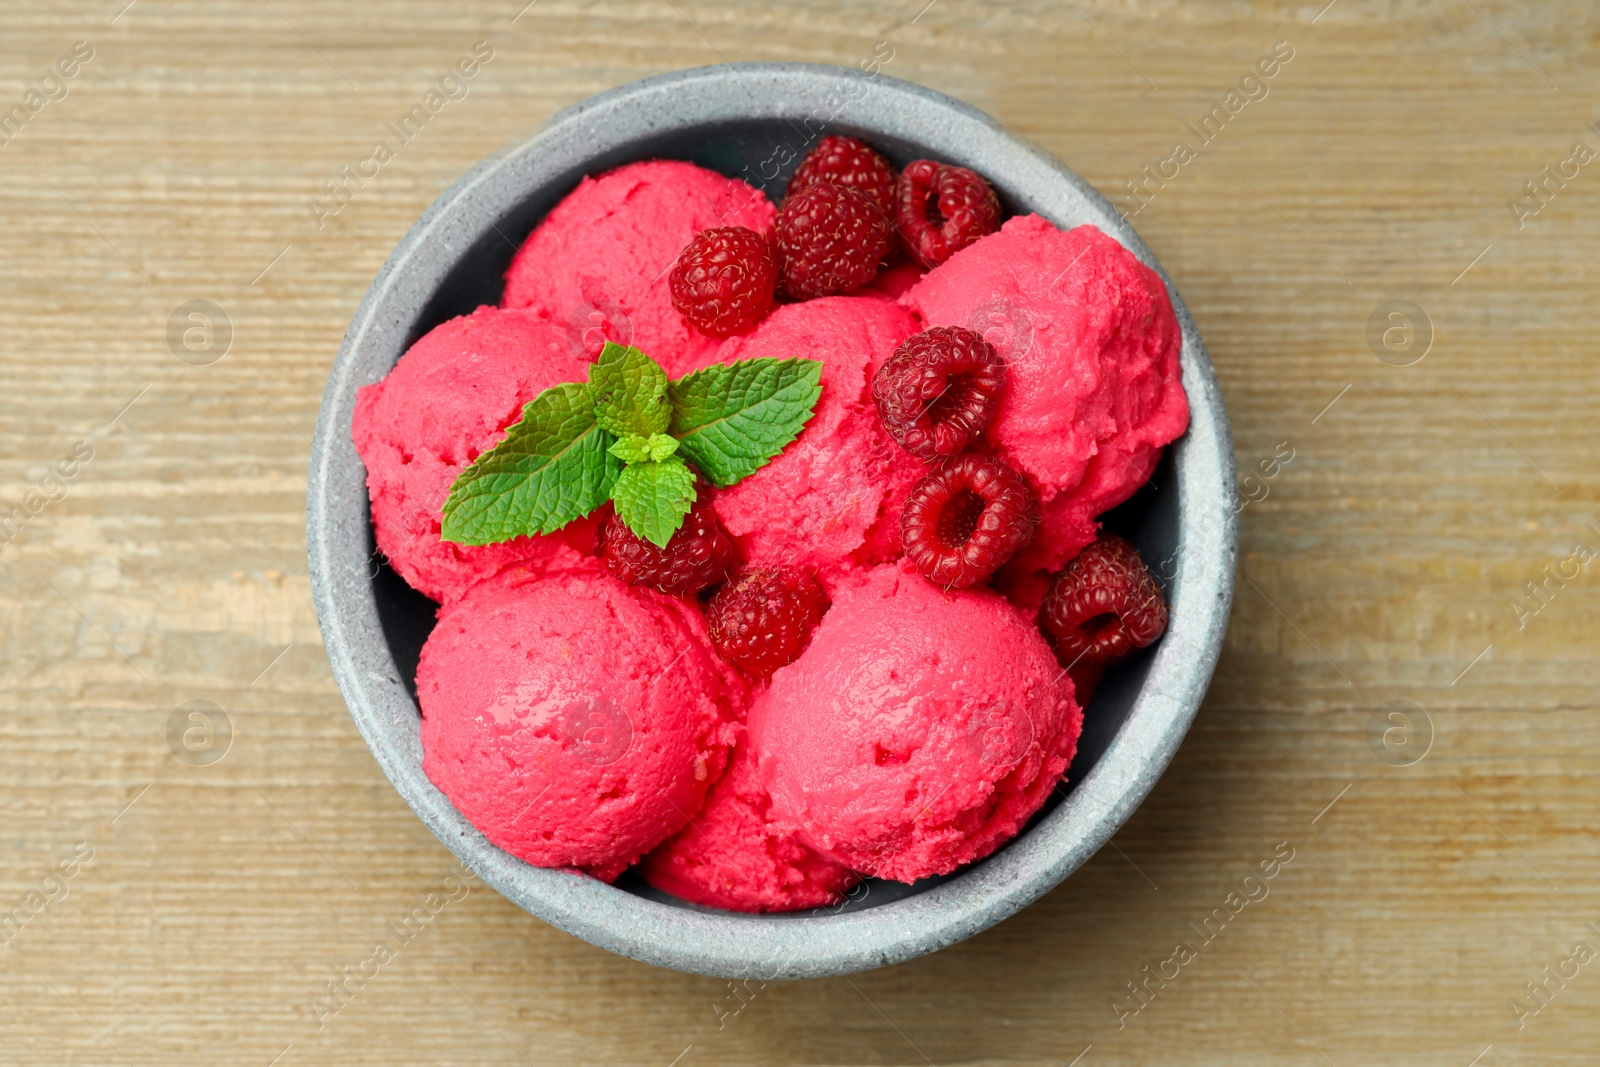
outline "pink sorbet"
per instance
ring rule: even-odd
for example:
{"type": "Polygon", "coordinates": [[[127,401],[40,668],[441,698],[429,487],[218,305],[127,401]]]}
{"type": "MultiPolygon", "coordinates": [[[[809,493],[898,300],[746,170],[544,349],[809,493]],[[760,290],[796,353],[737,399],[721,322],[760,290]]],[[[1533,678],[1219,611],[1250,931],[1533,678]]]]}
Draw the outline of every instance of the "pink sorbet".
{"type": "Polygon", "coordinates": [[[870,375],[918,325],[907,311],[885,298],[870,295],[828,297],[779,307],[749,335],[729,339],[719,351],[716,363],[758,357],[801,357],[822,360],[822,393],[813,415],[798,438],[766,466],[714,497],[716,510],[749,564],[779,564],[811,569],[827,584],[847,566],[891,560],[900,556],[898,518],[903,499],[927,468],[895,443],[882,428],[870,392],[870,375]]]}
{"type": "Polygon", "coordinates": [[[841,587],[805,653],[778,672],[750,708],[749,725],[776,823],[853,870],[905,882],[944,873],[989,854],[1016,834],[1049,796],[1075,750],[1082,720],[1072,685],[1034,625],[1015,607],[991,591],[942,591],[902,563],[882,566],[841,587]]]}
{"type": "Polygon", "coordinates": [[[425,774],[492,843],[536,866],[580,869],[609,882],[655,845],[684,827],[724,768],[744,699],[743,683],[715,656],[697,608],[682,600],[627,585],[609,575],[598,560],[568,551],[538,575],[511,570],[478,584],[443,611],[423,650],[417,675],[425,774]]]}
{"type": "Polygon", "coordinates": [[[728,767],[689,826],[648,855],[640,870],[647,883],[696,904],[748,912],[779,912],[837,904],[862,877],[808,847],[773,825],[769,818],[770,798],[760,784],[755,753],[747,740],[735,750],[728,767]]]}
{"type": "Polygon", "coordinates": [[[998,456],[1026,474],[1040,497],[1043,521],[1034,540],[1007,569],[1013,574],[1057,570],[1097,535],[1097,516],[1129,498],[1153,471],[1162,447],[1182,434],[1189,418],[1179,367],[1181,335],[1162,279],[1113,239],[1088,224],[1065,232],[1035,214],[1008,219],[998,233],[982,238],[924,276],[901,300],[921,315],[927,325],[963,325],[987,336],[1008,364],[1008,387],[986,436],[998,456]]]}
{"type": "Polygon", "coordinates": [[[689,163],[667,160],[629,164],[594,178],[587,177],[546,216],[521,247],[507,272],[502,305],[527,308],[558,326],[572,352],[593,361],[606,340],[637,346],[661,364],[672,378],[709,359],[721,342],[690,327],[672,305],[667,274],[681,252],[700,230],[740,225],[763,233],[771,229],[776,215],[773,205],[753,186],[689,163]]]}
{"type": "Polygon", "coordinates": [[[436,601],[449,602],[474,583],[514,563],[530,564],[548,557],[563,543],[593,552],[596,521],[583,519],[550,536],[521,537],[495,545],[467,546],[441,541],[441,508],[457,475],[475,458],[498,442],[529,400],[551,385],[586,379],[589,362],[573,354],[550,325],[527,313],[484,307],[434,328],[410,348],[386,378],[359,390],[351,431],[365,466],[377,545],[407,582],[436,601]]]}

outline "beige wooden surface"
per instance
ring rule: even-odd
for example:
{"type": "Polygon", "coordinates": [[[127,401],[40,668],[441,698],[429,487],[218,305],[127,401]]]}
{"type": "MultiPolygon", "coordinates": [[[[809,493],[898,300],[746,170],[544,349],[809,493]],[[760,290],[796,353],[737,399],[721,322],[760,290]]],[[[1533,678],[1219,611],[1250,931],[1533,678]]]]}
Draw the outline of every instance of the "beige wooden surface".
{"type": "Polygon", "coordinates": [[[1593,4],[1479,0],[1156,3],[915,0],[862,4],[583,3],[470,0],[335,5],[292,0],[9,1],[0,15],[0,106],[18,103],[78,40],[94,54],[0,151],[0,512],[10,512],[80,442],[94,454],[0,551],[0,913],[47,889],[52,899],[0,949],[0,1062],[7,1064],[1038,1064],[1573,1064],[1593,1062],[1600,1028],[1600,960],[1550,990],[1520,1028],[1509,1002],[1584,943],[1600,951],[1597,850],[1600,570],[1585,566],[1519,629],[1513,599],[1581,542],[1600,549],[1594,312],[1600,292],[1600,161],[1578,169],[1522,227],[1507,202],[1582,141],[1599,150],[1600,11],[1593,4]],[[1241,464],[1256,464],[1287,442],[1295,457],[1244,512],[1241,576],[1226,653],[1207,702],[1171,770],[1115,842],[1055,892],[1000,927],[927,959],[853,978],[761,987],[743,1006],[724,982],[661,971],[603,953],[541,924],[482,887],[449,904],[320,1030],[308,1004],[451,875],[454,862],[394,795],[351,725],[320,646],[303,553],[303,481],[320,391],[346,322],[389,249],[454,176],[563,106],[634,77],[722,60],[799,59],[855,64],[887,41],[890,73],[960,96],[1041,143],[1109,193],[1160,160],[1280,40],[1295,56],[1135,220],[1193,308],[1223,382],[1241,464]],[[495,57],[457,100],[319,230],[306,202],[482,39],[495,57]],[[1293,862],[1122,1029],[1113,1006],[1283,841],[1293,862]],[[232,322],[232,347],[210,366],[180,362],[167,344],[168,318],[188,300],[213,300],[232,322]],[[1394,368],[1368,347],[1368,317],[1393,298],[1420,305],[1435,333],[1425,360],[1394,368]],[[203,767],[180,762],[167,742],[173,710],[199,698],[224,708],[235,734],[224,759],[203,767]],[[1432,722],[1432,749],[1410,767],[1379,760],[1368,727],[1392,700],[1412,700],[1432,722]]]}

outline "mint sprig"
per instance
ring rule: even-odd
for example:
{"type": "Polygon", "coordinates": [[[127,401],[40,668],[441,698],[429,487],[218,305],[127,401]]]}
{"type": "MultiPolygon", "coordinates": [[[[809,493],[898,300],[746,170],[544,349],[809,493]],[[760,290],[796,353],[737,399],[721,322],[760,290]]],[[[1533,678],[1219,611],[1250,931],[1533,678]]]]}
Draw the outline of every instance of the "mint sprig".
{"type": "Polygon", "coordinates": [[[696,470],[716,487],[731,486],[772,460],[804,429],[820,396],[821,363],[815,360],[758,358],[709,367],[670,382],[662,368],[639,349],[607,342],[585,382],[564,383],[546,390],[530,401],[502,441],[458,474],[443,507],[441,539],[468,545],[492,544],[535,533],[551,533],[613,499],[618,517],[638,536],[664,548],[695,501],[696,470]]]}

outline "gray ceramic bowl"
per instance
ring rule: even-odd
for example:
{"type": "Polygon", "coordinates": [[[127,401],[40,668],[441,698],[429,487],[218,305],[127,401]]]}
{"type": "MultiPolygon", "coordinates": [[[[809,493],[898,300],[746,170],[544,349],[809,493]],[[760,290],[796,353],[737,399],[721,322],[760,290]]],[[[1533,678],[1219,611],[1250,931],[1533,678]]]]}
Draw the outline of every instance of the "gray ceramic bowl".
{"type": "Polygon", "coordinates": [[[358,728],[399,793],[441,841],[503,895],[540,918],[595,945],[648,963],[720,977],[792,978],[851,973],[909,959],[964,939],[1008,917],[1055,886],[1099,849],[1140,804],[1172,757],[1198,708],[1221,649],[1230,604],[1236,547],[1234,470],[1226,416],[1211,366],[1189,313],[1167,281],[1183,332],[1183,378],[1192,408],[1191,426],[1138,496],[1108,521],[1135,541],[1162,574],[1171,606],[1170,629],[1154,647],[1110,674],[1093,702],[1067,788],[1016,839],[981,863],[913,886],[871,881],[842,907],[782,916],[751,916],[698,908],[659,893],[626,875],[615,887],[585,877],[532,867],[492,846],[423,775],[413,676],[421,644],[433,623],[433,607],[376,560],[362,466],[350,439],[356,389],[384,377],[413,340],[445,319],[497,301],[514,246],[583,175],[653,156],[685,159],[762,184],[775,199],[799,157],[822,132],[858,134],[900,164],[924,156],[975,168],[992,180],[1008,213],[1037,212],[1063,227],[1094,223],[1159,271],[1150,251],[1110,204],[1067,167],[965,104],[912,84],[841,67],[775,63],[711,67],[658,76],[601,94],[554,116],[538,133],[477,166],[443,193],[393,252],[356,313],[332,370],[319,417],[309,476],[308,534],[311,580],[328,656],[358,728]]]}

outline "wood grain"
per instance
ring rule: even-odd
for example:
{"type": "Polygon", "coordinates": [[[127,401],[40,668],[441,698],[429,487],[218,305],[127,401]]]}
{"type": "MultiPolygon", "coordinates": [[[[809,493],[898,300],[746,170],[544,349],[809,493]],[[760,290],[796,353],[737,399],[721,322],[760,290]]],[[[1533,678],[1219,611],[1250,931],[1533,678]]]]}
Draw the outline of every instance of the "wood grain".
{"type": "Polygon", "coordinates": [[[1594,148],[1600,12],[1592,4],[1155,2],[608,3],[391,0],[345,7],[294,0],[95,0],[0,11],[0,106],[19,102],[78,40],[95,54],[0,152],[0,512],[9,512],[81,441],[94,455],[1,550],[0,912],[49,887],[53,899],[0,949],[0,1062],[8,1064],[626,1063],[1079,1064],[1589,1064],[1600,1011],[1600,962],[1582,968],[1519,1023],[1509,1003],[1582,941],[1600,949],[1596,854],[1600,575],[1587,566],[1521,626],[1511,602],[1581,540],[1600,549],[1594,347],[1600,162],[1580,168],[1522,227],[1507,203],[1582,140],[1594,148]],[[858,977],[762,987],[740,1007],[725,983],[632,964],[559,934],[482,888],[451,904],[319,1030],[306,1004],[449,876],[454,863],[391,791],[350,724],[320,647],[303,557],[304,469],[323,382],[349,317],[390,247],[453,177],[566,104],[641,75],[724,60],[799,59],[852,64],[889,41],[888,72],[962,97],[1040,143],[1116,195],[1281,40],[1295,57],[1135,219],[1193,308],[1223,382],[1241,464],[1254,465],[1287,441],[1295,457],[1244,512],[1241,581],[1223,665],[1191,736],[1157,790],[1110,847],[1051,895],[996,929],[927,959],[858,977]],[[321,229],[306,204],[478,39],[496,50],[481,76],[321,229]],[[1295,859],[1122,1028],[1113,1006],[1283,841],[1295,859]],[[1380,363],[1366,341],[1373,309],[1398,298],[1421,306],[1435,333],[1426,359],[1405,368],[1380,363]],[[168,718],[196,698],[225,708],[235,733],[225,759],[190,767],[168,749],[168,718]],[[234,333],[223,359],[192,367],[168,349],[167,319],[190,299],[221,305],[234,333]],[[1411,767],[1382,763],[1368,742],[1373,716],[1405,699],[1432,720],[1432,749],[1411,767]],[[81,841],[94,860],[46,882],[81,841]]]}

